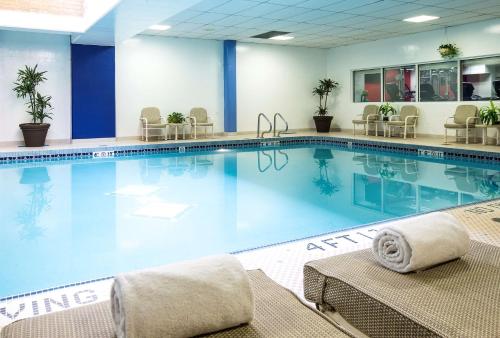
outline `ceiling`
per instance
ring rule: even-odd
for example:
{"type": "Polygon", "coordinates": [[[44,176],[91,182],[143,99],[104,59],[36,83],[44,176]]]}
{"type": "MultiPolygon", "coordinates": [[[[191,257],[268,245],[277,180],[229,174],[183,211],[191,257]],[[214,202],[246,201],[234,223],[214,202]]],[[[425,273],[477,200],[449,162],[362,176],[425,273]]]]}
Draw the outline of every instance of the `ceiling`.
{"type": "Polygon", "coordinates": [[[500,18],[500,0],[354,0],[203,0],[160,23],[171,25],[171,29],[162,32],[147,30],[141,34],[208,39],[226,40],[230,39],[247,42],[257,42],[301,46],[327,48],[352,44],[410,34],[496,18],[500,18]],[[284,41],[261,40],[249,37],[272,30],[287,31],[296,38],[292,40],[284,41]],[[406,18],[424,14],[441,17],[439,19],[425,23],[413,23],[401,21],[406,18]]]}
{"type": "Polygon", "coordinates": [[[0,5],[15,3],[17,7],[0,9],[0,28],[71,34],[72,42],[82,44],[113,45],[140,34],[206,39],[226,40],[326,48],[352,44],[410,34],[496,18],[500,18],[500,0],[73,0],[67,1],[55,0],[45,1],[43,11],[33,11],[30,2],[40,6],[41,0],[0,0],[0,5]],[[269,31],[287,31],[296,38],[282,41],[250,38],[269,31]],[[433,15],[441,18],[425,23],[409,23],[401,20],[418,15],[433,15]],[[72,16],[67,13],[75,3],[84,3],[84,17],[72,16]],[[147,29],[154,24],[165,24],[172,27],[168,30],[159,32],[147,29]],[[54,15],[53,10],[63,11],[62,15],[54,15]]]}

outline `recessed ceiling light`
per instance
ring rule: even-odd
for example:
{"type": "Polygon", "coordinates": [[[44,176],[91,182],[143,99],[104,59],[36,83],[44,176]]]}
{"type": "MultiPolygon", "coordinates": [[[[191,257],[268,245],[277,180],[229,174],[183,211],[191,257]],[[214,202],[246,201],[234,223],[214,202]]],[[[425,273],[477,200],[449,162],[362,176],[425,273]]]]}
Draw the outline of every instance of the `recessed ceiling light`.
{"type": "Polygon", "coordinates": [[[277,35],[279,36],[275,36],[268,39],[283,41],[294,39],[294,37],[293,36],[283,35],[277,35]]]}
{"type": "Polygon", "coordinates": [[[168,25],[162,25],[156,24],[158,25],[153,25],[148,28],[151,30],[164,31],[169,29],[172,27],[168,25]]]}
{"type": "Polygon", "coordinates": [[[417,23],[425,22],[438,19],[440,18],[436,16],[421,15],[419,16],[411,17],[403,20],[403,21],[417,23]]]}

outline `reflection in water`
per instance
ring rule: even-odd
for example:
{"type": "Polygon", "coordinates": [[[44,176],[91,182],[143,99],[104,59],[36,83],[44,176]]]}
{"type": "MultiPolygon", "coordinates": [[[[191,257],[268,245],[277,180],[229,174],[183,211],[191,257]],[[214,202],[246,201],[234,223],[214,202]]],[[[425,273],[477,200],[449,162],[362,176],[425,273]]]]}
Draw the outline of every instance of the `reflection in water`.
{"type": "Polygon", "coordinates": [[[479,189],[482,194],[486,197],[490,199],[500,197],[500,185],[499,187],[500,178],[498,172],[496,175],[488,175],[480,181],[479,185],[479,189]]]}
{"type": "Polygon", "coordinates": [[[191,161],[189,170],[192,178],[200,179],[206,177],[209,171],[209,170],[214,163],[212,156],[208,155],[198,155],[200,156],[195,156],[191,157],[191,161]]]}
{"type": "Polygon", "coordinates": [[[313,183],[318,187],[321,195],[331,196],[340,189],[340,184],[335,176],[332,183],[329,174],[328,165],[330,160],[333,159],[333,155],[331,149],[316,148],[314,153],[314,157],[318,165],[319,171],[319,177],[313,179],[313,183]]]}
{"type": "MultiPolygon", "coordinates": [[[[453,166],[445,165],[444,176],[453,182],[456,187],[456,191],[446,189],[440,186],[436,187],[424,186],[423,182],[419,182],[419,164],[417,160],[366,154],[355,154],[352,161],[362,164],[365,174],[354,173],[353,178],[354,204],[366,208],[376,210],[393,215],[398,216],[411,214],[456,206],[488,198],[489,199],[500,197],[500,173],[490,169],[460,166],[453,166]]],[[[447,183],[444,181],[440,181],[436,176],[435,183],[447,183]]]]}
{"type": "Polygon", "coordinates": [[[196,155],[194,156],[179,156],[164,158],[161,157],[149,158],[140,161],[142,182],[145,184],[156,184],[160,182],[163,173],[167,173],[168,175],[177,177],[182,176],[188,172],[192,178],[199,179],[206,177],[209,171],[214,164],[213,155],[196,155]]]}
{"type": "Polygon", "coordinates": [[[37,167],[33,168],[23,168],[20,184],[31,186],[31,191],[27,196],[27,202],[24,207],[17,215],[17,220],[22,226],[20,233],[21,238],[31,240],[36,239],[42,236],[44,232],[44,227],[38,224],[38,219],[42,213],[50,208],[50,200],[47,196],[51,187],[46,184],[51,180],[46,167],[37,167]]]}
{"type": "Polygon", "coordinates": [[[280,171],[288,165],[289,159],[288,154],[282,150],[274,149],[271,156],[267,151],[261,150],[257,151],[257,168],[261,173],[265,172],[274,165],[275,171],[280,171]]]}

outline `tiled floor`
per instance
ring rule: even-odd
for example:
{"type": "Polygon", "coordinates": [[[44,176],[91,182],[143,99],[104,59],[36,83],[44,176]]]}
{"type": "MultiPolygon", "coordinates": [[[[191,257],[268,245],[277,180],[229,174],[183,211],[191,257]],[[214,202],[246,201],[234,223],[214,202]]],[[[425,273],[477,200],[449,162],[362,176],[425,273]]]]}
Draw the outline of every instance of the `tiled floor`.
{"type": "MultiPolygon", "coordinates": [[[[373,236],[383,223],[334,233],[265,248],[240,253],[236,255],[247,269],[261,269],[272,278],[300,296],[303,294],[302,283],[302,267],[307,261],[345,253],[370,247],[373,236]]],[[[15,320],[80,306],[108,299],[112,280],[103,281],[65,288],[7,301],[0,302],[0,328],[15,320]]],[[[500,200],[496,200],[450,210],[448,212],[460,219],[468,228],[472,239],[500,246],[500,200]]]]}
{"type": "MultiPolygon", "coordinates": [[[[359,134],[353,137],[352,132],[348,131],[325,133],[318,133],[314,131],[301,131],[293,134],[285,134],[281,137],[306,136],[332,136],[357,139],[362,140],[371,140],[396,143],[446,147],[458,149],[478,150],[496,152],[500,152],[500,146],[492,145],[483,145],[480,143],[467,144],[455,142],[453,138],[449,137],[448,144],[444,144],[444,138],[439,136],[420,136],[416,139],[409,138],[405,139],[398,137],[387,138],[380,136],[367,136],[359,134]]],[[[141,145],[147,143],[136,139],[114,140],[100,140],[81,141],[75,142],[70,144],[66,143],[50,144],[42,148],[29,148],[12,145],[0,145],[0,152],[20,152],[36,150],[48,150],[75,149],[80,148],[93,147],[141,145]]],[[[204,138],[180,140],[176,141],[172,140],[164,141],[151,141],[146,144],[162,144],[164,143],[173,144],[181,142],[198,142],[218,140],[230,140],[255,139],[255,133],[244,133],[240,134],[227,136],[216,136],[213,138],[204,138]]],[[[476,142],[480,142],[479,138],[476,142]]]]}

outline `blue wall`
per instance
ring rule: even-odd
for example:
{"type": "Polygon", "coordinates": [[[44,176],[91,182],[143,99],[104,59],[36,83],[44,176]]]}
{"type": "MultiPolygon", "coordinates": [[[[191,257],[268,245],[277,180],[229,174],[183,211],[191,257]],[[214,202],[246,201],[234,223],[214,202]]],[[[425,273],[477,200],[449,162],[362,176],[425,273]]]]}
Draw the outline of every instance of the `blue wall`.
{"type": "Polygon", "coordinates": [[[72,89],[72,139],[103,138],[115,137],[115,52],[114,47],[85,45],[72,44],[71,49],[72,89]]]}
{"type": "Polygon", "coordinates": [[[224,68],[223,66],[224,72],[224,132],[237,132],[237,112],[236,89],[236,41],[232,40],[225,40],[223,44],[224,68]]]}

